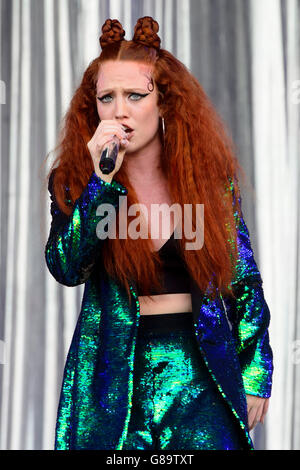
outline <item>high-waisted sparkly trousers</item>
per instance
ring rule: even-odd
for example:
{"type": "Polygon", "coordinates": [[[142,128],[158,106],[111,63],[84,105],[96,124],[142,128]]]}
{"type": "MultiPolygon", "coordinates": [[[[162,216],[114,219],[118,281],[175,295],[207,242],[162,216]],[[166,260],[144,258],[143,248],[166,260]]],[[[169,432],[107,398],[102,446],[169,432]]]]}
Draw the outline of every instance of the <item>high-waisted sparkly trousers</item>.
{"type": "Polygon", "coordinates": [[[123,446],[124,450],[235,450],[243,448],[241,433],[239,426],[229,406],[222,396],[209,373],[199,350],[193,328],[192,315],[189,311],[177,314],[141,315],[136,347],[132,408],[127,437],[123,446]]]}

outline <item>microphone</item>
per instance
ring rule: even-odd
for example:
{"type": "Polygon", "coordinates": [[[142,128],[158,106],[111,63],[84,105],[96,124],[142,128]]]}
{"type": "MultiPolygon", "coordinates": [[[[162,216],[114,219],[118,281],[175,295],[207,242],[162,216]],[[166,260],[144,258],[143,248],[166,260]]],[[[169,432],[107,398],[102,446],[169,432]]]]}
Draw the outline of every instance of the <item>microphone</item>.
{"type": "Polygon", "coordinates": [[[107,143],[102,152],[99,164],[100,171],[104,174],[108,174],[112,172],[114,170],[116,161],[119,151],[120,142],[117,136],[115,135],[114,135],[112,140],[108,143],[107,143]]]}

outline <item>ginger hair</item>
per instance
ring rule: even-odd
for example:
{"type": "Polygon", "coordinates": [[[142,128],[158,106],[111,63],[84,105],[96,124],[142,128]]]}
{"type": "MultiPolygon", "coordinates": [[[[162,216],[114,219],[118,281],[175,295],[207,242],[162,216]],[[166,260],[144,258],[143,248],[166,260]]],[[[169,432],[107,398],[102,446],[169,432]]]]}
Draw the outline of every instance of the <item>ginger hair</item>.
{"type": "MultiPolygon", "coordinates": [[[[189,273],[203,292],[209,287],[213,298],[219,290],[222,294],[233,295],[231,284],[234,278],[238,254],[237,249],[236,210],[240,214],[239,199],[240,195],[237,174],[242,169],[235,154],[235,146],[223,122],[202,87],[186,66],[165,49],[161,48],[157,22],[148,16],[138,19],[132,40],[124,40],[125,32],[118,20],[107,19],[102,28],[102,34],[99,40],[102,50],[99,56],[89,64],[77,89],[74,94],[63,122],[57,147],[58,154],[47,177],[56,165],[53,189],[58,205],[65,214],[71,215],[73,205],[86,186],[95,168],[87,146],[99,123],[96,102],[96,85],[101,64],[107,61],[134,61],[150,65],[153,79],[159,91],[158,103],[165,121],[165,135],[160,134],[163,145],[162,167],[173,203],[186,204],[204,204],[204,244],[200,250],[187,250],[183,247],[187,241],[184,236],[179,240],[180,252],[189,273]],[[65,187],[69,187],[70,206],[66,201],[65,187]]],[[[151,287],[160,288],[158,271],[162,263],[158,254],[152,250],[148,239],[120,239],[108,238],[102,241],[101,259],[108,274],[125,287],[130,299],[129,279],[133,279],[138,283],[141,295],[149,295],[151,287]]],[[[127,188],[127,206],[138,202],[137,196],[128,178],[124,163],[113,178],[127,188]]],[[[193,210],[193,229],[195,229],[195,215],[193,210]]]]}

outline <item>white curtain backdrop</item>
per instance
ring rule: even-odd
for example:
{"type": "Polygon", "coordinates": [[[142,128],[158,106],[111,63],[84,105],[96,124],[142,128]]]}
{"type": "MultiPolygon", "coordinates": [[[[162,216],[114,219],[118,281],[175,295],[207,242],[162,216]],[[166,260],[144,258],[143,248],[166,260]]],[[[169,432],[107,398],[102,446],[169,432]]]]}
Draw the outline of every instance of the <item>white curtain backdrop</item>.
{"type": "Polygon", "coordinates": [[[300,449],[300,408],[298,399],[300,388],[299,375],[300,361],[299,349],[300,329],[299,319],[300,309],[299,294],[300,280],[299,233],[300,229],[299,206],[300,163],[299,110],[300,101],[299,32],[299,2],[292,0],[285,1],[286,13],[286,31],[283,30],[281,4],[280,0],[264,0],[258,3],[254,0],[251,5],[253,60],[253,105],[255,173],[257,202],[256,209],[260,263],[265,292],[272,316],[270,332],[275,357],[274,382],[274,390],[267,421],[267,449],[300,449]]]}
{"type": "Polygon", "coordinates": [[[300,210],[299,183],[300,35],[299,30],[300,0],[6,0],[0,0],[1,81],[0,130],[1,162],[0,195],[1,218],[0,299],[0,449],[53,449],[56,414],[64,364],[80,309],[83,286],[71,288],[59,285],[49,273],[44,260],[44,250],[50,226],[50,199],[43,181],[51,163],[43,164],[46,156],[55,146],[61,120],[88,64],[100,53],[99,38],[102,26],[107,18],[118,18],[126,31],[126,39],[132,39],[134,25],[139,17],[149,15],[159,21],[162,46],[178,57],[198,79],[224,117],[240,149],[239,157],[254,186],[256,198],[254,207],[249,199],[243,200],[257,261],[263,277],[265,294],[271,313],[271,342],[274,353],[275,370],[273,394],[265,427],[258,425],[252,436],[258,449],[300,449],[300,407],[297,398],[300,392],[300,347],[299,296],[300,210]]]}

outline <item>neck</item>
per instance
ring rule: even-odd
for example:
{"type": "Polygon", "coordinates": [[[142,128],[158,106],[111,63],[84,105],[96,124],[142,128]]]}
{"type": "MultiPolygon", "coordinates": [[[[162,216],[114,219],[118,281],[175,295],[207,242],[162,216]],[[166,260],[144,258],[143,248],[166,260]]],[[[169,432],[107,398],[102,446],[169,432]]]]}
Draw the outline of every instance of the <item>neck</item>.
{"type": "Polygon", "coordinates": [[[150,185],[156,182],[161,181],[164,176],[161,167],[162,144],[158,138],[144,148],[132,152],[125,155],[124,162],[126,166],[126,171],[130,181],[133,186],[137,186],[140,184],[144,186],[150,185]]]}

